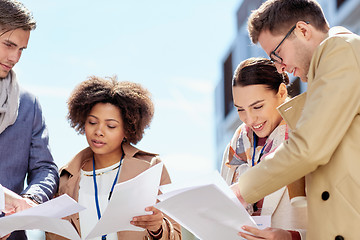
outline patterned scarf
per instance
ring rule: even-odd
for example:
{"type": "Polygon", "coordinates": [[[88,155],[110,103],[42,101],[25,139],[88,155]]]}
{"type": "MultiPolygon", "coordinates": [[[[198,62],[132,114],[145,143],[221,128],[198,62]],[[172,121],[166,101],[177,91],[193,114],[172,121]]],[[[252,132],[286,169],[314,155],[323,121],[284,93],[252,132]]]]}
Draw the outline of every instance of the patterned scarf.
{"type": "MultiPolygon", "coordinates": [[[[239,166],[245,163],[249,166],[252,166],[252,160],[254,152],[254,134],[251,128],[250,128],[243,123],[236,131],[231,141],[228,154],[228,158],[225,163],[226,166],[230,168],[236,168],[234,177],[232,182],[237,182],[239,174],[239,166]]],[[[255,165],[263,159],[267,155],[271,153],[283,142],[288,139],[288,127],[283,119],[281,122],[273,131],[267,138],[264,146],[257,146],[255,150],[254,163],[255,165]]]]}
{"type": "Polygon", "coordinates": [[[9,126],[15,123],[18,114],[19,102],[19,86],[17,81],[15,72],[11,70],[6,78],[0,80],[0,134],[9,126]]]}

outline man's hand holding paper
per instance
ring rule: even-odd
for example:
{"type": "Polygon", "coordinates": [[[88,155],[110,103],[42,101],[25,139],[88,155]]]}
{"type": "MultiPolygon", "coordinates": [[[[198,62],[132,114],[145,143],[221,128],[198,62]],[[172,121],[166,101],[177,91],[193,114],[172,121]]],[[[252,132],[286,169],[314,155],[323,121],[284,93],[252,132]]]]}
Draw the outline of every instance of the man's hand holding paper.
{"type": "Polygon", "coordinates": [[[19,195],[4,187],[3,188],[0,184],[0,193],[2,200],[0,200],[1,204],[0,205],[0,210],[4,212],[6,216],[32,207],[37,205],[37,204],[29,199],[25,198],[23,198],[19,195]]]}

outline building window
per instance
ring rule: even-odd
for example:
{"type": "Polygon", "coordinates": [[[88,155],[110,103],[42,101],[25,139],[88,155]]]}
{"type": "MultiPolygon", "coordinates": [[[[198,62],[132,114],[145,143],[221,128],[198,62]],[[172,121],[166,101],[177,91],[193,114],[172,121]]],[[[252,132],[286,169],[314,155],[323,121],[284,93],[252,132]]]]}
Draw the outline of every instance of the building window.
{"type": "Polygon", "coordinates": [[[288,95],[292,98],[300,94],[301,89],[300,88],[300,78],[297,77],[287,88],[288,90],[288,95]]]}
{"type": "Polygon", "coordinates": [[[347,0],[337,0],[337,8],[341,8],[339,7],[347,0]]]}
{"type": "Polygon", "coordinates": [[[232,64],[232,55],[231,52],[224,63],[223,70],[224,77],[223,75],[224,81],[224,111],[225,114],[224,119],[232,109],[233,108],[232,97],[232,77],[233,73],[232,64]]]}

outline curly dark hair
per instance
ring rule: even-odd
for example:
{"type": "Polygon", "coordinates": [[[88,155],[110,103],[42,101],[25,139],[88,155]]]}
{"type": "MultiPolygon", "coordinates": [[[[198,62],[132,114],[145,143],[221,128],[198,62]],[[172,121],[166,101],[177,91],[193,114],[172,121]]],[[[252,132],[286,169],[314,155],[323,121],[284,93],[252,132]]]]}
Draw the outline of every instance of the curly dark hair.
{"type": "Polygon", "coordinates": [[[85,133],[85,122],[93,106],[99,103],[109,103],[119,108],[122,117],[126,139],[128,142],[135,144],[141,140],[143,136],[145,128],[149,127],[154,114],[154,106],[152,101],[150,92],[139,84],[126,81],[117,81],[116,76],[105,79],[91,75],[88,79],[79,84],[73,91],[68,101],[68,112],[67,119],[69,120],[70,124],[78,133],[83,134],[85,133]]]}
{"type": "Polygon", "coordinates": [[[267,85],[268,89],[270,89],[277,93],[279,89],[280,84],[283,83],[288,86],[289,80],[287,73],[279,73],[276,68],[276,67],[272,61],[268,59],[260,57],[252,57],[254,58],[249,58],[241,62],[235,70],[232,82],[232,86],[246,86],[251,85],[262,84],[267,85]]]}

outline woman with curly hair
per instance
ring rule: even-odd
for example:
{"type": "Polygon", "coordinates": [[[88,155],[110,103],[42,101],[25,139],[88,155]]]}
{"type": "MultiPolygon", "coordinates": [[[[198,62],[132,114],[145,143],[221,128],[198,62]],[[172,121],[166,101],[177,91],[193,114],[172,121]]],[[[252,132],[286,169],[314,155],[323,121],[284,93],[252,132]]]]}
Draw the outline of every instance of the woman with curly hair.
{"type": "MultiPolygon", "coordinates": [[[[85,134],[89,146],[77,154],[70,162],[60,169],[60,183],[57,195],[68,194],[87,209],[67,217],[81,236],[85,237],[91,230],[97,222],[108,203],[109,195],[113,186],[118,182],[124,182],[134,177],[154,165],[160,162],[159,155],[142,151],[132,146],[142,139],[145,128],[149,127],[154,113],[154,107],[149,92],[140,85],[132,82],[119,82],[115,78],[105,79],[92,76],[75,88],[68,101],[68,119],[71,125],[79,134],[85,134]]],[[[165,239],[181,239],[181,232],[180,225],[152,206],[144,209],[153,214],[141,216],[135,216],[130,223],[145,230],[143,231],[123,231],[106,235],[99,239],[165,239]]],[[[170,177],[164,166],[161,178],[161,185],[170,183],[170,177]]],[[[47,239],[64,239],[59,236],[51,233],[46,233],[47,239]]]]}

